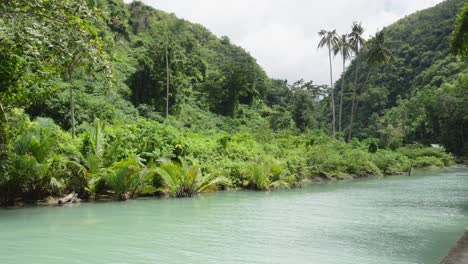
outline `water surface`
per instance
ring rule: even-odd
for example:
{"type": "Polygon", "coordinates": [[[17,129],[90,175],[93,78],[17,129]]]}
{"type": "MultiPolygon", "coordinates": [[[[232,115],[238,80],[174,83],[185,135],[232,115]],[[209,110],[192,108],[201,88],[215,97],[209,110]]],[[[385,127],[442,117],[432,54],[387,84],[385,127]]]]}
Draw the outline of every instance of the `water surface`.
{"type": "Polygon", "coordinates": [[[192,199],[168,200],[140,200],[117,203],[89,203],[59,207],[44,207],[0,210],[0,263],[6,264],[15,263],[55,264],[78,263],[82,264],[131,263],[270,263],[365,264],[437,264],[468,225],[468,168],[459,168],[444,171],[420,172],[415,177],[392,177],[381,179],[332,183],[295,190],[265,193],[251,192],[240,192],[208,194],[192,199]]]}

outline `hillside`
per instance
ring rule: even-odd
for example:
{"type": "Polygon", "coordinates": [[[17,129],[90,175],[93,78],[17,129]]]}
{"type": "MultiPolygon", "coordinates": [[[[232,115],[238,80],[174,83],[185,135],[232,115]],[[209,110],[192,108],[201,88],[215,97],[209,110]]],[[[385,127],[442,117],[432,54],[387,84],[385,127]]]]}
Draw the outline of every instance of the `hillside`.
{"type": "MultiPolygon", "coordinates": [[[[417,142],[427,144],[431,143],[444,145],[456,153],[466,152],[468,136],[468,121],[466,115],[468,113],[466,92],[468,88],[468,71],[467,62],[452,55],[449,46],[450,37],[454,27],[456,16],[460,11],[463,4],[463,0],[447,0],[434,7],[410,15],[383,29],[388,47],[393,57],[392,61],[384,65],[378,66],[373,66],[366,63],[362,55],[357,58],[347,70],[345,77],[349,82],[344,89],[348,91],[357,86],[359,101],[359,106],[356,117],[357,121],[353,134],[362,138],[373,137],[382,138],[393,137],[392,142],[386,142],[390,145],[417,142]],[[357,85],[355,77],[357,67],[358,69],[357,85]]],[[[351,99],[348,95],[345,105],[346,117],[350,115],[351,99]]],[[[337,88],[341,90],[341,81],[337,81],[337,88]]],[[[349,125],[349,118],[345,118],[346,125],[349,125]]]]}

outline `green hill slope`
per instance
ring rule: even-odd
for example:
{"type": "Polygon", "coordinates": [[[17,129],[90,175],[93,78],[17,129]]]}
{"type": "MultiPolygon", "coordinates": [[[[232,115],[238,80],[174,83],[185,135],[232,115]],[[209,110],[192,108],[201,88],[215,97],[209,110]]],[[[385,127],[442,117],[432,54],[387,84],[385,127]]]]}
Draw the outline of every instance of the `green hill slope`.
{"type": "MultiPolygon", "coordinates": [[[[390,63],[376,67],[360,62],[357,85],[354,81],[357,61],[363,62],[362,56],[358,57],[347,70],[345,78],[352,81],[344,89],[349,92],[354,85],[359,92],[359,106],[357,112],[357,124],[354,128],[353,134],[362,137],[377,137],[389,145],[398,145],[402,142],[436,143],[445,145],[452,151],[459,153],[466,151],[465,143],[468,138],[467,100],[466,93],[468,86],[467,75],[468,71],[467,62],[452,56],[449,46],[450,37],[454,27],[456,16],[463,5],[463,0],[447,0],[433,7],[408,16],[384,29],[387,44],[394,57],[390,63]]],[[[346,116],[350,115],[351,99],[348,95],[345,107],[346,116]]],[[[341,82],[337,81],[337,88],[341,90],[341,82]]],[[[349,123],[349,118],[344,121],[349,123]]]]}

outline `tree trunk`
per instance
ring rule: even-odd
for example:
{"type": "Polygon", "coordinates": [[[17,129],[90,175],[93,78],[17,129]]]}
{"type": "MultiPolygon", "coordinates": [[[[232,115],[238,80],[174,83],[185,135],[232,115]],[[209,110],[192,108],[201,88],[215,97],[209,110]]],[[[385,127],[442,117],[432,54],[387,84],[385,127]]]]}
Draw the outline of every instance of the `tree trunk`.
{"type": "MultiPolygon", "coordinates": [[[[348,136],[348,142],[352,141],[351,140],[352,127],[353,123],[354,120],[357,115],[359,104],[360,99],[359,97],[357,101],[354,95],[353,102],[351,115],[351,119],[350,130],[348,136]]],[[[370,69],[368,69],[368,73],[366,78],[364,82],[364,87],[367,86],[370,76],[370,69]]],[[[361,89],[359,96],[360,98],[362,94],[362,90],[361,89]]],[[[356,92],[356,89],[354,89],[354,92],[356,92]]],[[[357,87],[357,82],[356,85],[357,87]]]]}
{"type": "MultiPolygon", "coordinates": [[[[6,155],[7,151],[6,150],[7,146],[6,127],[5,129],[6,123],[6,114],[2,103],[0,100],[0,160],[6,160],[6,155]]],[[[1,165],[0,167],[0,171],[2,169],[1,165]]]]}
{"type": "Polygon", "coordinates": [[[74,94],[73,79],[72,74],[73,76],[73,66],[70,64],[68,67],[68,77],[70,85],[70,107],[71,123],[72,139],[75,139],[75,109],[74,94]]]}
{"type": "Polygon", "coordinates": [[[168,56],[168,49],[166,45],[166,71],[167,75],[166,86],[166,118],[168,117],[169,113],[169,99],[170,77],[169,65],[168,56]]]}
{"type": "Polygon", "coordinates": [[[335,125],[336,121],[335,108],[334,91],[333,86],[333,71],[331,55],[331,48],[332,47],[328,46],[329,52],[329,56],[330,74],[330,81],[331,87],[330,85],[331,90],[332,108],[332,121],[333,135],[335,138],[336,134],[336,130],[335,125]]]}
{"type": "Polygon", "coordinates": [[[359,62],[359,58],[356,58],[356,63],[355,78],[354,83],[352,96],[352,100],[350,116],[350,122],[347,140],[348,144],[351,141],[353,125],[354,123],[354,116],[356,105],[356,91],[358,83],[359,62]]]}
{"type": "MultiPolygon", "coordinates": [[[[346,59],[344,55],[343,54],[343,67],[342,82],[342,86],[340,92],[340,101],[339,118],[339,127],[340,139],[342,139],[342,134],[341,136],[342,128],[342,110],[343,100],[343,96],[345,81],[345,67],[346,59]]],[[[344,54],[344,50],[343,53],[344,54]]]]}

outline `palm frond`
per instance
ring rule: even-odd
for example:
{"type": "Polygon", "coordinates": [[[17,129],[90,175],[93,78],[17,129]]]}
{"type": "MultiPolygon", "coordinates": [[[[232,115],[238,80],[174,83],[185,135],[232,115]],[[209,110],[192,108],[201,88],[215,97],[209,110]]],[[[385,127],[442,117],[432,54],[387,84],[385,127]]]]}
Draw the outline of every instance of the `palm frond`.
{"type": "Polygon", "coordinates": [[[366,47],[366,53],[365,57],[367,62],[370,64],[381,64],[390,62],[393,58],[391,51],[385,46],[385,38],[384,33],[385,32],[381,31],[376,34],[376,35],[368,44],[366,47]]]}
{"type": "Polygon", "coordinates": [[[363,35],[365,31],[361,24],[357,22],[353,22],[351,33],[349,35],[349,42],[355,54],[359,54],[362,47],[365,45],[366,41],[362,36],[363,35]]]}
{"type": "Polygon", "coordinates": [[[218,177],[211,175],[203,175],[199,167],[195,165],[189,165],[187,161],[181,159],[181,165],[170,163],[163,164],[158,168],[156,169],[157,173],[161,176],[165,183],[167,190],[171,196],[180,197],[190,197],[206,191],[210,191],[217,190],[221,186],[227,184],[227,179],[223,177],[218,177]]]}

